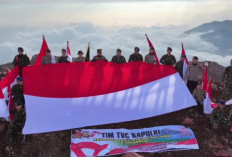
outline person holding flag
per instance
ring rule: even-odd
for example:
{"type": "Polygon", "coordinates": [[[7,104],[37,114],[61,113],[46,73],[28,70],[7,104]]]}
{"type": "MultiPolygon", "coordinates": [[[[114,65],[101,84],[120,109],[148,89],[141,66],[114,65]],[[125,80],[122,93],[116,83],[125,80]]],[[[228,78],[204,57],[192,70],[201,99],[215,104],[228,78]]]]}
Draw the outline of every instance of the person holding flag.
{"type": "Polygon", "coordinates": [[[149,49],[149,53],[145,56],[145,62],[148,63],[153,64],[157,64],[157,63],[154,56],[154,49],[155,51],[154,47],[150,47],[149,49]]]}
{"type": "Polygon", "coordinates": [[[183,79],[183,75],[184,63],[186,59],[186,55],[184,54],[182,54],[180,58],[180,61],[177,62],[175,66],[175,68],[179,73],[182,79],[183,79]]]}
{"type": "Polygon", "coordinates": [[[231,105],[225,105],[225,102],[221,100],[219,100],[218,105],[219,106],[215,108],[212,112],[210,116],[211,122],[212,125],[214,129],[218,129],[216,128],[221,127],[223,128],[228,132],[230,131],[231,123],[232,107],[231,105]]]}
{"type": "Polygon", "coordinates": [[[167,47],[167,54],[162,56],[161,60],[160,58],[160,63],[164,64],[165,65],[175,65],[176,64],[176,60],[175,56],[171,54],[172,52],[172,48],[171,47],[167,47]]]}
{"type": "Polygon", "coordinates": [[[23,108],[25,104],[25,101],[23,91],[23,79],[20,75],[18,78],[17,76],[17,84],[14,85],[11,90],[13,98],[13,103],[15,103],[19,101],[23,103],[23,108]]]}
{"type": "Polygon", "coordinates": [[[116,55],[112,57],[111,63],[112,62],[122,64],[126,63],[126,60],[124,56],[122,56],[122,52],[121,49],[117,49],[116,51],[116,55]]]}
{"type": "Polygon", "coordinates": [[[13,64],[15,66],[19,65],[20,73],[21,77],[22,75],[22,68],[31,64],[30,61],[29,57],[25,54],[24,53],[24,49],[21,47],[19,47],[18,50],[18,55],[14,57],[13,64]]]}
{"type": "Polygon", "coordinates": [[[67,60],[68,58],[66,49],[63,49],[61,50],[62,56],[61,55],[58,59],[58,63],[66,63],[69,61],[67,60]]]}
{"type": "Polygon", "coordinates": [[[102,49],[97,49],[97,55],[93,57],[92,62],[99,61],[107,61],[105,62],[109,61],[105,58],[106,57],[102,55],[102,49]]]}
{"type": "Polygon", "coordinates": [[[80,49],[78,52],[78,56],[76,60],[76,62],[85,62],[85,57],[83,57],[83,53],[84,54],[80,49]]]}
{"type": "Polygon", "coordinates": [[[52,64],[56,63],[55,58],[51,53],[51,51],[52,50],[48,49],[46,51],[46,56],[43,56],[42,61],[42,65],[51,64],[52,64]]]}
{"type": "Polygon", "coordinates": [[[198,59],[198,57],[194,56],[192,62],[193,63],[190,63],[187,67],[187,69],[184,75],[183,79],[186,83],[187,80],[187,86],[190,92],[193,93],[194,90],[197,86],[198,82],[202,80],[203,71],[203,67],[199,64],[198,59]]]}

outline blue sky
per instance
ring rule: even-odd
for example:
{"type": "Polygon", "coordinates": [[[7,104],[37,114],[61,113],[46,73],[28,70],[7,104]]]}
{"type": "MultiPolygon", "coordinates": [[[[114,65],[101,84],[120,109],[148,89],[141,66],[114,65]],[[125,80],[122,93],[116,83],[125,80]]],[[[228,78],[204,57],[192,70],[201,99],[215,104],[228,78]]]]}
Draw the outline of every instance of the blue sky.
{"type": "Polygon", "coordinates": [[[150,0],[137,1],[129,0],[96,0],[92,1],[88,0],[35,0],[31,1],[27,0],[22,1],[10,0],[0,0],[0,53],[8,53],[0,58],[0,64],[8,62],[16,55],[18,46],[23,46],[26,52],[30,57],[34,54],[39,52],[41,44],[41,36],[45,35],[49,45],[55,55],[60,55],[60,49],[65,47],[66,40],[70,40],[71,49],[75,57],[77,51],[81,50],[85,51],[88,41],[91,41],[91,56],[95,55],[96,48],[102,48],[105,53],[106,57],[111,58],[117,48],[122,48],[126,57],[133,52],[133,47],[137,46],[141,47],[141,52],[144,56],[148,50],[144,34],[147,32],[156,47],[159,58],[163,55],[167,46],[172,46],[174,50],[174,54],[179,58],[180,50],[180,43],[184,41],[186,49],[190,56],[197,54],[203,60],[208,59],[213,61],[222,62],[223,65],[227,65],[229,60],[230,56],[211,55],[206,58],[207,54],[219,51],[213,45],[200,39],[199,35],[195,35],[188,37],[184,36],[183,32],[204,23],[214,21],[221,21],[231,19],[232,15],[231,9],[232,3],[230,0],[157,0],[154,1],[150,0]]]}

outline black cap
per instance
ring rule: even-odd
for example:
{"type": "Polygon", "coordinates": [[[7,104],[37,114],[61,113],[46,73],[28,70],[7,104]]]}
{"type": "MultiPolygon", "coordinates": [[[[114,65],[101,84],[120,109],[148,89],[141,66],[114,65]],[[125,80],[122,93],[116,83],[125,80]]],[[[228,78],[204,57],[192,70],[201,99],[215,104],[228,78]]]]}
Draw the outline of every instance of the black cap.
{"type": "Polygon", "coordinates": [[[192,58],[198,60],[198,58],[199,57],[195,56],[192,58]]]}
{"type": "Polygon", "coordinates": [[[47,53],[51,53],[51,50],[49,49],[46,50],[47,53]]]}
{"type": "Polygon", "coordinates": [[[66,52],[66,49],[62,49],[60,50],[66,52]]]}
{"type": "Polygon", "coordinates": [[[84,54],[80,49],[78,52],[78,56],[80,54],[84,54]]]}
{"type": "Polygon", "coordinates": [[[122,52],[121,49],[117,49],[116,52],[122,52]]]}
{"type": "Polygon", "coordinates": [[[171,47],[167,47],[167,51],[168,50],[172,51],[172,48],[171,47]]]}
{"type": "Polygon", "coordinates": [[[137,47],[135,47],[134,50],[139,51],[141,50],[137,47]]]}
{"type": "Polygon", "coordinates": [[[18,78],[17,76],[17,81],[23,81],[23,79],[20,75],[18,78]]]}
{"type": "Polygon", "coordinates": [[[22,106],[24,104],[20,101],[17,101],[16,105],[18,106],[22,106]]]}
{"type": "Polygon", "coordinates": [[[22,47],[18,47],[18,51],[24,52],[24,49],[22,47]]]}

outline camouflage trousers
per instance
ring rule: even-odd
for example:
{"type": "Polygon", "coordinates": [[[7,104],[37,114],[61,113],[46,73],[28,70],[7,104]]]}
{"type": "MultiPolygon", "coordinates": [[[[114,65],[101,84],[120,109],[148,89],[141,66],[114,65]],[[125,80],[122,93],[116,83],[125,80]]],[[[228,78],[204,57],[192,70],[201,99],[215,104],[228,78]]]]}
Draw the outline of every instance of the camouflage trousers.
{"type": "Polygon", "coordinates": [[[20,133],[21,133],[24,126],[24,124],[22,123],[14,123],[14,122],[10,124],[8,132],[9,136],[10,137],[15,138],[19,132],[20,133]]]}
{"type": "Polygon", "coordinates": [[[222,98],[226,101],[230,100],[231,98],[232,100],[232,84],[226,84],[224,90],[222,94],[222,98]]]}
{"type": "Polygon", "coordinates": [[[230,120],[218,119],[214,118],[216,119],[212,118],[211,117],[211,122],[213,126],[215,123],[219,126],[223,127],[225,130],[229,130],[231,125],[231,121],[230,120]]]}

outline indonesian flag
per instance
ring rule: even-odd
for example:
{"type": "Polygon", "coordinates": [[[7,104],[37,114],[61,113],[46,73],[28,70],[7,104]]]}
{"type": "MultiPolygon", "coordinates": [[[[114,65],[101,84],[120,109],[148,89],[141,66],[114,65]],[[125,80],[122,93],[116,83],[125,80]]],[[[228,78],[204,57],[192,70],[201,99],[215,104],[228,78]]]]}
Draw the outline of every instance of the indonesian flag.
{"type": "Polygon", "coordinates": [[[181,55],[185,55],[186,57],[186,58],[183,64],[183,73],[184,75],[187,71],[187,67],[189,63],[187,57],[184,47],[183,43],[181,44],[182,46],[182,50],[181,55]]]}
{"type": "MultiPolygon", "coordinates": [[[[13,98],[11,90],[11,85],[9,82],[7,89],[9,98],[9,102],[8,105],[9,111],[12,111],[14,107],[13,102],[13,98]]],[[[10,114],[10,120],[13,120],[14,117],[13,114],[10,114]]],[[[8,75],[10,71],[11,70],[7,69],[7,76],[5,77],[8,77],[8,75]]]]}
{"type": "Polygon", "coordinates": [[[204,113],[207,114],[211,114],[213,110],[213,106],[214,107],[216,106],[212,103],[211,98],[212,100],[212,76],[210,76],[210,78],[208,86],[206,95],[206,99],[204,101],[204,113]]]}
{"type": "Polygon", "coordinates": [[[67,41],[67,54],[68,56],[67,61],[72,62],[71,51],[69,45],[69,41],[67,41]]]}
{"type": "MultiPolygon", "coordinates": [[[[155,49],[154,50],[154,57],[156,61],[156,65],[160,65],[160,63],[156,53],[155,49]]],[[[154,48],[154,47],[147,35],[146,33],[145,35],[146,37],[150,48],[153,47],[154,48]]]]}
{"type": "Polygon", "coordinates": [[[83,127],[88,126],[122,122],[136,120],[160,115],[176,111],[193,106],[197,104],[195,100],[187,88],[182,82],[183,81],[174,67],[162,65],[158,66],[141,62],[132,62],[124,64],[119,64],[108,62],[83,62],[79,63],[73,62],[64,66],[63,64],[54,64],[39,66],[35,66],[25,67],[23,72],[24,76],[24,93],[26,104],[27,113],[25,126],[23,130],[23,134],[29,134],[49,132],[83,127]]]}
{"type": "MultiPolygon", "coordinates": [[[[11,98],[9,94],[13,85],[14,85],[18,82],[16,80],[19,75],[19,66],[15,66],[12,70],[13,71],[8,71],[8,73],[6,77],[2,80],[0,82],[0,90],[1,88],[0,95],[0,117],[5,117],[5,118],[9,116],[9,110],[6,105],[6,100],[10,100],[8,99],[11,98]]],[[[10,106],[9,107],[10,109],[10,106]]]]}
{"type": "Polygon", "coordinates": [[[43,40],[40,52],[36,61],[34,65],[41,65],[42,63],[42,59],[45,55],[46,57],[46,50],[49,49],[49,48],[46,41],[45,37],[43,35],[43,40]]]}
{"type": "Polygon", "coordinates": [[[202,87],[204,91],[207,91],[208,81],[208,67],[209,66],[205,65],[205,68],[203,76],[202,87]]]}

